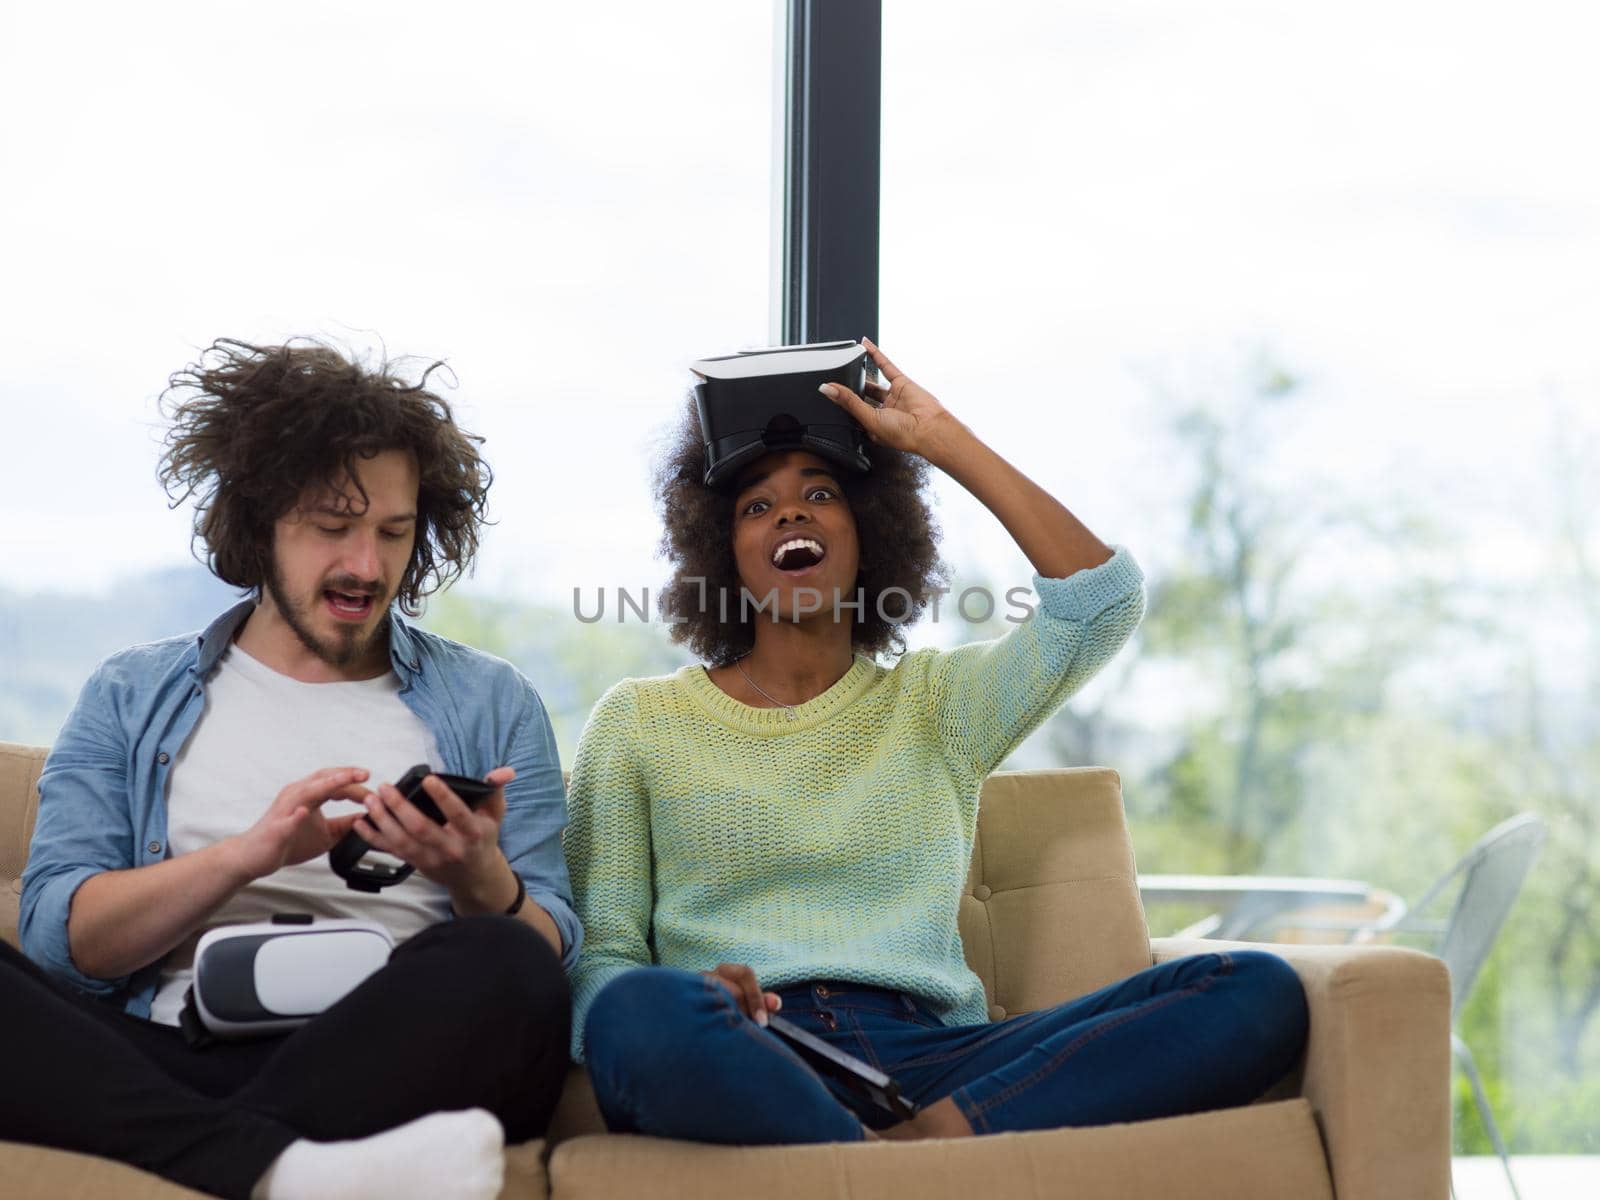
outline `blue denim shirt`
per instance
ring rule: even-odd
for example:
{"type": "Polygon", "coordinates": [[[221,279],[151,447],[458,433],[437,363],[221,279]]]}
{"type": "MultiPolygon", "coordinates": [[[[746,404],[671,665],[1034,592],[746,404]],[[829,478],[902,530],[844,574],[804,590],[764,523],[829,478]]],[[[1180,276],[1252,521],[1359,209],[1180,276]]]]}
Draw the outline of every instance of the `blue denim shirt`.
{"type": "MultiPolygon", "coordinates": [[[[23,950],[39,964],[78,988],[119,1003],[132,1015],[147,1017],[160,973],[159,961],[122,978],[101,980],[80,973],[70,956],[67,928],[71,897],[87,878],[104,871],[139,867],[162,861],[167,855],[166,799],[169,771],[203,711],[205,682],[255,603],[247,600],[225,613],[202,633],[133,647],[111,656],[91,675],[52,749],[39,778],[39,810],[23,881],[19,925],[23,950]]],[[[433,733],[443,759],[437,769],[480,777],[498,765],[516,768],[516,778],[508,787],[499,844],[533,900],[550,913],[562,936],[564,965],[572,968],[582,939],[560,841],[566,818],[564,786],[553,731],[541,701],[529,681],[505,661],[407,625],[390,609],[389,650],[403,701],[433,733]]]]}

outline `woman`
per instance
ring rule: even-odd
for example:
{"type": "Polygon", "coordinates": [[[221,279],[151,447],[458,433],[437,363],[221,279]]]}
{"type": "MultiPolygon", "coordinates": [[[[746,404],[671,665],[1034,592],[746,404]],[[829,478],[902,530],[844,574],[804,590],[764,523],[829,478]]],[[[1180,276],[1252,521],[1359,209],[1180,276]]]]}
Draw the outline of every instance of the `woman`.
{"type": "Polygon", "coordinates": [[[867,385],[874,404],[835,384],[822,389],[864,427],[874,445],[871,471],[854,475],[807,451],[773,452],[744,470],[726,493],[706,489],[700,432],[692,414],[657,478],[675,576],[664,598],[678,636],[709,662],[663,678],[621,681],[598,703],[581,740],[572,780],[566,849],[587,945],[575,973],[575,1055],[586,1057],[603,1114],[612,1130],[739,1144],[945,1136],[1134,1120],[1249,1102],[1286,1071],[1303,1048],[1307,1013],[1298,981],[1282,959],[1259,953],[1205,955],[1160,966],[1056,1008],[988,1024],[982,984],[966,965],[956,923],[984,776],[1122,647],[1143,614],[1142,575],[1126,551],[1107,547],[1055,500],[1011,466],[868,343],[887,386],[867,385]],[[1001,638],[948,651],[916,650],[886,668],[870,657],[898,642],[898,620],[919,612],[932,593],[937,563],[932,522],[920,491],[930,465],[951,474],[994,514],[1034,565],[1038,610],[1001,638]],[[820,1080],[764,1024],[776,1012],[895,1077],[921,1112],[899,1124],[820,1080]]]}

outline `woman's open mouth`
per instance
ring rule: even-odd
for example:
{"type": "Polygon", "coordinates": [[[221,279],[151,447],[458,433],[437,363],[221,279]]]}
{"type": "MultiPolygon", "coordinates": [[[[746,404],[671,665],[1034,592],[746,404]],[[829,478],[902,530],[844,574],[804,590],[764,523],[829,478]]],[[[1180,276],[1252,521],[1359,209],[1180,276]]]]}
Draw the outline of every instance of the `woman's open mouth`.
{"type": "Polygon", "coordinates": [[[793,537],[781,542],[772,552],[772,565],[786,575],[802,575],[818,567],[826,557],[826,550],[820,542],[808,537],[793,537]]]}
{"type": "Polygon", "coordinates": [[[323,593],[326,606],[336,620],[351,622],[360,622],[366,620],[372,613],[375,599],[374,595],[363,593],[353,593],[327,589],[323,593]]]}

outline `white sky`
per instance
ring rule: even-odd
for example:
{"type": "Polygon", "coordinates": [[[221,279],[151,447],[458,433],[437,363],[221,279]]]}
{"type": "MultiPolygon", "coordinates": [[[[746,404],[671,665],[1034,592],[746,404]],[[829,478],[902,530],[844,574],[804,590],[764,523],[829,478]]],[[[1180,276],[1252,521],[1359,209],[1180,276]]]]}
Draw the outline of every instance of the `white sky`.
{"type": "MultiPolygon", "coordinates": [[[[572,587],[655,584],[662,574],[647,483],[649,438],[677,409],[694,357],[768,340],[771,261],[774,7],[758,0],[592,6],[364,4],[242,3],[11,5],[0,10],[1,406],[11,440],[0,498],[0,586],[98,591],[122,572],[184,560],[189,516],[167,511],[155,479],[156,396],[166,376],[217,335],[273,340],[304,331],[451,361],[463,423],[488,437],[497,516],[473,586],[568,603],[572,587]]],[[[1594,11],[1582,4],[1114,2],[988,6],[888,0],[885,16],[882,343],[902,365],[1106,536],[1155,553],[1172,535],[1176,480],[1147,380],[1203,384],[1264,345],[1309,379],[1311,400],[1274,469],[1378,497],[1407,492],[1467,523],[1481,562],[1511,572],[1532,566],[1521,525],[1547,449],[1552,396],[1593,427],[1600,400],[1600,171],[1591,143],[1600,94],[1594,11]]],[[[950,559],[1021,583],[1026,571],[976,504],[940,488],[950,559]]]]}

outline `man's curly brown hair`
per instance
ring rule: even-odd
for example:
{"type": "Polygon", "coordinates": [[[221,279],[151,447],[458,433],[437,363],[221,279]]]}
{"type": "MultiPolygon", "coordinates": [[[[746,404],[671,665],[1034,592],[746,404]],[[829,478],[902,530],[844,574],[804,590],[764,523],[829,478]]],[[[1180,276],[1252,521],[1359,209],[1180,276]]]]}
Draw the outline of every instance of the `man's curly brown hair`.
{"type": "MultiPolygon", "coordinates": [[[[727,665],[754,646],[753,620],[772,618],[747,611],[738,601],[741,585],[733,550],[734,497],[731,490],[705,486],[706,452],[692,395],[683,419],[670,435],[654,471],[654,489],[664,528],[659,550],[674,568],[657,607],[671,622],[670,635],[712,666],[727,665]],[[729,596],[726,622],[715,597],[729,596]]],[[[855,522],[860,550],[857,586],[864,592],[864,605],[854,613],[853,647],[866,655],[905,647],[904,629],[922,613],[945,574],[937,549],[938,529],[924,494],[930,468],[923,458],[876,444],[868,448],[873,467],[865,474],[842,470],[836,474],[855,522]]]]}
{"type": "Polygon", "coordinates": [[[483,440],[456,427],[449,404],[429,389],[430,379],[444,364],[432,362],[415,383],[407,382],[387,359],[371,368],[324,344],[300,338],[275,347],[219,338],[188,366],[171,376],[160,405],[171,421],[159,474],[173,506],[195,498],[194,538],[205,546],[205,564],[223,581],[241,588],[259,590],[270,576],[274,524],[295,508],[308,487],[355,488],[346,500],[358,512],[370,501],[354,471],[360,461],[391,449],[415,454],[420,478],[415,546],[397,591],[402,611],[417,616],[423,599],[471,569],[493,474],[477,449],[483,440]]]}

